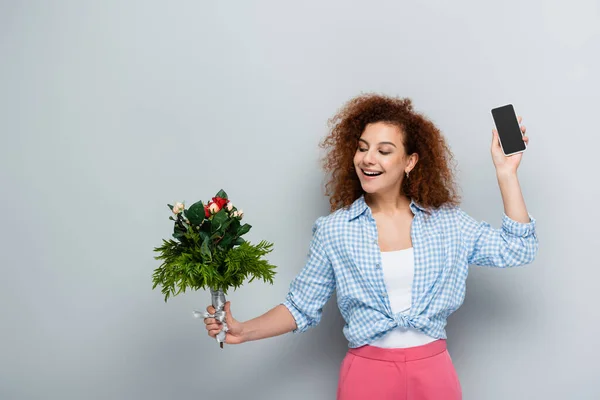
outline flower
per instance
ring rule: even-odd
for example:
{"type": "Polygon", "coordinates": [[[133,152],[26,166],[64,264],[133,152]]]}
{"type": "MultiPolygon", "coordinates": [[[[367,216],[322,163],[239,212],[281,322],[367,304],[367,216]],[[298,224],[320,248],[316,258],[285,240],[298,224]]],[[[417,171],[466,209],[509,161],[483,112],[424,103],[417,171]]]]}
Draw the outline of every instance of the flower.
{"type": "Polygon", "coordinates": [[[184,210],[184,204],[179,202],[177,203],[176,203],[172,210],[172,211],[174,214],[178,214],[184,210]]]}
{"type": "Polygon", "coordinates": [[[228,212],[229,210],[229,212],[233,209],[233,205],[231,201],[228,201],[225,207],[228,212]]]}
{"type": "Polygon", "coordinates": [[[205,214],[206,217],[209,218],[211,214],[214,214],[220,211],[226,204],[231,203],[225,198],[220,197],[216,196],[218,197],[213,197],[211,201],[206,205],[204,206],[205,214]]]}
{"type": "Polygon", "coordinates": [[[234,217],[236,217],[242,219],[243,215],[243,211],[241,210],[237,210],[232,213],[233,218],[234,217]]]}
{"type": "Polygon", "coordinates": [[[216,203],[218,206],[218,211],[221,209],[229,202],[228,199],[223,198],[219,197],[213,197],[212,199],[212,203],[216,203]]]}
{"type": "Polygon", "coordinates": [[[213,202],[209,203],[209,209],[210,213],[214,214],[218,212],[222,208],[216,203],[213,202]]]}

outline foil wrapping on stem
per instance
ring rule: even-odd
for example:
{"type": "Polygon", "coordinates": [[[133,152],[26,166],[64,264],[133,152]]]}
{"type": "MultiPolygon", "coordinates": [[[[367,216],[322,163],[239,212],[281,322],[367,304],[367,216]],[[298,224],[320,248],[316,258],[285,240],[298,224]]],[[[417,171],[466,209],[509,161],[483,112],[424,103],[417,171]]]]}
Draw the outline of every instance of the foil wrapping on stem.
{"type": "Polygon", "coordinates": [[[218,321],[222,323],[222,330],[216,335],[216,339],[222,348],[225,341],[226,335],[228,328],[226,322],[226,314],[224,310],[224,306],[226,302],[224,292],[220,289],[216,290],[210,289],[212,305],[215,309],[215,313],[213,315],[207,311],[203,311],[205,312],[194,310],[193,315],[197,318],[214,318],[218,321]]]}

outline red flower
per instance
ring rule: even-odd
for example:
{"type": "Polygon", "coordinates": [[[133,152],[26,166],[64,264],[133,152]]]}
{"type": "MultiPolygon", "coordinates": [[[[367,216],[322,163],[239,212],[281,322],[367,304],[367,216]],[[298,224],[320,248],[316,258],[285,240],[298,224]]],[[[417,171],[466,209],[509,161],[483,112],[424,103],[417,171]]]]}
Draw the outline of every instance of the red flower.
{"type": "Polygon", "coordinates": [[[215,212],[215,213],[219,211],[223,208],[224,204],[225,206],[229,200],[219,197],[213,197],[211,201],[206,205],[204,206],[205,214],[206,217],[209,218],[211,214],[210,212],[210,208],[212,204],[215,204],[217,208],[215,212]]]}
{"type": "Polygon", "coordinates": [[[213,197],[212,200],[213,203],[216,203],[220,211],[221,208],[222,209],[225,204],[227,204],[228,200],[220,197],[213,197]]]}

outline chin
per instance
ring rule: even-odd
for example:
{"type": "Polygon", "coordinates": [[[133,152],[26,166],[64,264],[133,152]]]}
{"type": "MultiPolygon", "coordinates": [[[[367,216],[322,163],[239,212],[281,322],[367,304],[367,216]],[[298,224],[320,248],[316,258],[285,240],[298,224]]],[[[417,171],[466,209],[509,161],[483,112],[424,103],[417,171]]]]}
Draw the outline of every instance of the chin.
{"type": "Polygon", "coordinates": [[[365,188],[365,185],[361,185],[362,190],[367,194],[370,194],[377,193],[378,189],[379,188],[371,188],[367,186],[365,188]]]}

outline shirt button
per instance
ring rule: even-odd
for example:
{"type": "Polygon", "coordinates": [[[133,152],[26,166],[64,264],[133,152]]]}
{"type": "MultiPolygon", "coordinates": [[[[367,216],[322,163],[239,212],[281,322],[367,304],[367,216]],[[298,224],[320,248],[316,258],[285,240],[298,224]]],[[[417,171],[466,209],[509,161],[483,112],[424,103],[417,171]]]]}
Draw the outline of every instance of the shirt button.
{"type": "Polygon", "coordinates": [[[383,292],[382,293],[382,297],[385,297],[383,298],[387,297],[387,293],[383,292]]]}
{"type": "Polygon", "coordinates": [[[380,264],[378,263],[374,266],[376,266],[376,268],[380,268],[380,264]]]}

